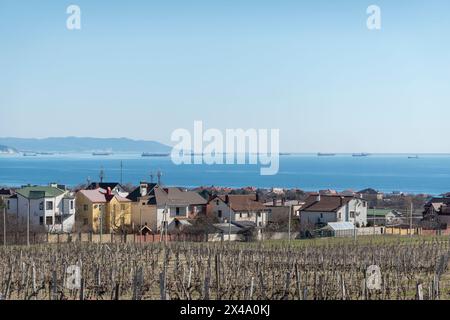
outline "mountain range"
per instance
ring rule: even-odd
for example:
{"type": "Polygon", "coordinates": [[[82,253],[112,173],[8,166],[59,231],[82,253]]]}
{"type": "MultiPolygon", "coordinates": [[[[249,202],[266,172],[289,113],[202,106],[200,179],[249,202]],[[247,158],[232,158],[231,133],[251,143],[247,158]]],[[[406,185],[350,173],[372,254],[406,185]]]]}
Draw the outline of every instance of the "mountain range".
{"type": "Polygon", "coordinates": [[[0,150],[10,150],[26,152],[87,152],[98,151],[121,152],[170,152],[172,148],[170,146],[154,141],[138,140],[134,140],[126,138],[102,138],[80,137],[55,137],[39,139],[35,138],[22,138],[0,137],[0,150]]]}

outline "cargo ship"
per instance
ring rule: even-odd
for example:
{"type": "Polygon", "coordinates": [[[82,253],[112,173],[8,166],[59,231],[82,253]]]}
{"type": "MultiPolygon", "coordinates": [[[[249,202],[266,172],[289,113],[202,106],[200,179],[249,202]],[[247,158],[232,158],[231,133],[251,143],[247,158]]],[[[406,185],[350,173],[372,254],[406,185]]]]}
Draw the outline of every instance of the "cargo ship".
{"type": "Polygon", "coordinates": [[[142,152],[142,157],[166,157],[170,155],[170,153],[148,153],[144,152],[143,154],[142,152]]]}
{"type": "Polygon", "coordinates": [[[334,156],[337,154],[333,153],[322,153],[320,152],[316,155],[321,156],[334,156]]]}
{"type": "Polygon", "coordinates": [[[112,152],[93,152],[92,155],[95,156],[107,156],[112,155],[112,152]]]}
{"type": "Polygon", "coordinates": [[[368,153],[355,153],[351,155],[354,157],[365,157],[371,155],[368,153]]]}

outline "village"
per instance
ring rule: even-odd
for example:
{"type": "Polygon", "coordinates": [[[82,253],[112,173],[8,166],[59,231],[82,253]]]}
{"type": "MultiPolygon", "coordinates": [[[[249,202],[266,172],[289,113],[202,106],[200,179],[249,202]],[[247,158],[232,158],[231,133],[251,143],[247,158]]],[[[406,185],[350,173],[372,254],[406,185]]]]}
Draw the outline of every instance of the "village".
{"type": "Polygon", "coordinates": [[[388,194],[369,188],[358,191],[347,190],[340,192],[331,189],[306,192],[299,189],[291,190],[279,188],[259,189],[251,187],[236,189],[221,187],[200,187],[192,189],[165,186],[160,180],[153,182],[141,182],[136,186],[104,181],[101,174],[99,182],[92,182],[70,189],[63,185],[54,183],[45,186],[27,185],[20,188],[0,188],[0,206],[3,210],[2,227],[0,231],[4,244],[25,244],[79,241],[98,242],[136,242],[189,241],[202,242],[235,241],[246,242],[270,240],[296,240],[320,238],[347,237],[356,239],[361,236],[401,236],[444,235],[449,234],[448,222],[450,215],[450,193],[435,197],[427,195],[411,195],[395,192],[388,194]]]}

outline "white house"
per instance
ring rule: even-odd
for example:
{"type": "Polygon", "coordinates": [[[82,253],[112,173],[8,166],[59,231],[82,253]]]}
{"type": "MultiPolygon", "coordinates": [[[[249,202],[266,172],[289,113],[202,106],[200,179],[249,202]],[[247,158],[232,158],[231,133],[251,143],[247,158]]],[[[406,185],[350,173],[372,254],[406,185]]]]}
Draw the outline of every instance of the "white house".
{"type": "Polygon", "coordinates": [[[227,222],[231,219],[232,222],[253,222],[256,227],[263,228],[267,225],[269,208],[265,207],[263,203],[259,202],[258,195],[256,194],[249,194],[245,195],[234,195],[216,196],[211,199],[208,204],[208,213],[213,215],[218,218],[222,222],[227,222]]]}
{"type": "Polygon", "coordinates": [[[182,220],[195,219],[200,214],[206,214],[206,208],[207,200],[200,196],[197,192],[184,190],[176,187],[163,187],[157,184],[141,182],[139,187],[129,194],[127,198],[132,201],[132,218],[135,225],[139,225],[141,229],[145,225],[154,232],[159,232],[165,223],[169,226],[176,218],[178,222],[182,220]]]}
{"type": "Polygon", "coordinates": [[[299,214],[301,229],[308,229],[316,227],[317,225],[326,224],[330,222],[351,222],[357,227],[362,227],[367,225],[367,201],[363,199],[352,196],[334,195],[312,194],[305,200],[305,204],[298,210],[299,214]]]}
{"type": "Polygon", "coordinates": [[[15,215],[19,224],[22,228],[26,228],[28,217],[30,222],[30,228],[35,231],[44,230],[48,232],[71,232],[75,221],[75,198],[69,191],[58,188],[55,184],[48,186],[29,186],[16,190],[16,194],[7,200],[7,213],[11,215],[15,215]]]}

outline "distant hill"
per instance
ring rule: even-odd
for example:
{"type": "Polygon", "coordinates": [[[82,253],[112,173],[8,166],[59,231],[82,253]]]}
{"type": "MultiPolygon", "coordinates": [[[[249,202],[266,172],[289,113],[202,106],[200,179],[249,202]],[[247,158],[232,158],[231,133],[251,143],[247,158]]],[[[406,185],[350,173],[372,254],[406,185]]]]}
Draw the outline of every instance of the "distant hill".
{"type": "Polygon", "coordinates": [[[0,153],[8,153],[10,154],[17,153],[17,149],[16,151],[15,149],[4,145],[0,145],[0,153]]]}
{"type": "Polygon", "coordinates": [[[56,137],[40,139],[12,138],[9,137],[5,138],[0,138],[0,145],[6,145],[19,151],[38,152],[82,152],[103,151],[105,150],[115,152],[170,152],[171,147],[155,141],[134,140],[126,138],[91,138],[69,137],[56,137]]]}

